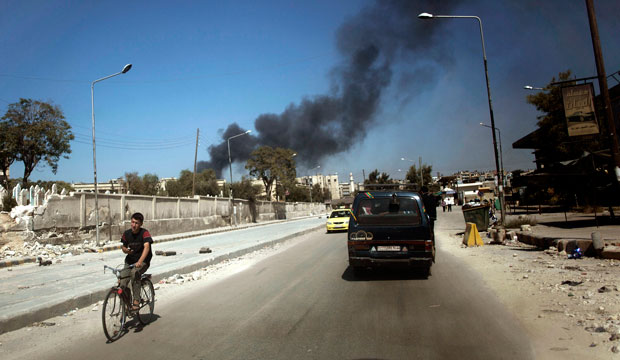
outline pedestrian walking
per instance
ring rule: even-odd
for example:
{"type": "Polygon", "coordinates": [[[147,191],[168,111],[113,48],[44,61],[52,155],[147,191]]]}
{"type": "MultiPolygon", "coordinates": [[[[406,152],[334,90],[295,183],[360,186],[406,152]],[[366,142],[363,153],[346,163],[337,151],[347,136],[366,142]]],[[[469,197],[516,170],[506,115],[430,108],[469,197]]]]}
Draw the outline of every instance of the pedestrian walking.
{"type": "Polygon", "coordinates": [[[445,198],[443,198],[441,203],[443,210],[443,212],[446,212],[446,206],[447,206],[445,198]]]}

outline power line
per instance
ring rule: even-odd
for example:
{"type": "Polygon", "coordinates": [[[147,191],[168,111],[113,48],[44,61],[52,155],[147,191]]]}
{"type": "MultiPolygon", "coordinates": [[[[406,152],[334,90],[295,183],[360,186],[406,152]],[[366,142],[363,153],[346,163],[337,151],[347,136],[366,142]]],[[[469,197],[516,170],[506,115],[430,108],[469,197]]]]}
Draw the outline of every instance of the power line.
{"type": "MultiPolygon", "coordinates": [[[[166,150],[176,148],[185,147],[192,144],[191,142],[189,143],[181,144],[177,145],[159,146],[138,145],[136,146],[119,146],[104,144],[97,144],[97,146],[108,148],[118,149],[125,150],[147,150],[151,151],[156,150],[166,150]]],[[[74,139],[73,141],[80,144],[91,145],[92,147],[92,142],[78,139],[74,139]]]]}
{"type": "MultiPolygon", "coordinates": [[[[189,143],[193,142],[191,138],[187,137],[182,137],[180,138],[154,139],[145,140],[145,143],[153,145],[169,145],[183,143],[189,143]]],[[[99,136],[96,138],[99,143],[99,141],[106,142],[111,144],[124,145],[128,143],[123,139],[127,136],[125,135],[113,138],[103,137],[99,136]]],[[[86,139],[84,140],[92,139],[92,134],[88,134],[77,132],[72,132],[76,137],[86,139]]]]}

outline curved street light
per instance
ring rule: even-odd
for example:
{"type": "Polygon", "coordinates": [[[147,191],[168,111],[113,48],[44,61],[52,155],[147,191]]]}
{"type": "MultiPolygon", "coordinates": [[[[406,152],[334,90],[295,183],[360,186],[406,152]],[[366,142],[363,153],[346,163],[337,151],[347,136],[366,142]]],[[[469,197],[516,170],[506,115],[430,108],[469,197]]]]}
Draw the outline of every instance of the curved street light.
{"type": "Polygon", "coordinates": [[[499,159],[495,129],[495,124],[491,96],[488,73],[487,59],[484,40],[482,23],[481,19],[477,16],[444,15],[435,15],[428,13],[419,13],[418,18],[423,19],[446,18],[459,18],[476,19],[479,24],[481,38],[483,59],[485,74],[487,93],[491,125],[492,129],[493,142],[496,170],[498,174],[498,179],[500,202],[501,219],[500,224],[504,226],[505,218],[504,193],[503,184],[503,175],[500,171],[499,159]]]}
{"type": "Polygon", "coordinates": [[[524,89],[529,90],[545,90],[544,88],[531,86],[530,85],[526,85],[525,84],[524,89]]]}
{"type": "Polygon", "coordinates": [[[132,67],[132,64],[126,64],[120,72],[101,78],[96,80],[91,83],[91,98],[92,120],[92,131],[93,153],[93,162],[94,180],[95,202],[95,211],[96,233],[96,242],[99,247],[99,223],[98,200],[97,175],[96,160],[96,153],[95,130],[95,122],[94,99],[94,87],[95,83],[108,79],[115,76],[127,73],[132,67]]]}

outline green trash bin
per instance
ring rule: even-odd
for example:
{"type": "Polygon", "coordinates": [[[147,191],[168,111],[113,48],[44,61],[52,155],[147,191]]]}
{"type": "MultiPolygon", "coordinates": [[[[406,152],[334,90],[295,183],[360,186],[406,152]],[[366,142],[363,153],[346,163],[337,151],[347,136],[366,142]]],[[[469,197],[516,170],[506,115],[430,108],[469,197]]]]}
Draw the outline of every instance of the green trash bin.
{"type": "Polygon", "coordinates": [[[482,205],[478,206],[474,206],[462,209],[464,218],[466,223],[470,222],[476,224],[478,231],[487,231],[489,224],[489,213],[490,205],[482,205]]]}

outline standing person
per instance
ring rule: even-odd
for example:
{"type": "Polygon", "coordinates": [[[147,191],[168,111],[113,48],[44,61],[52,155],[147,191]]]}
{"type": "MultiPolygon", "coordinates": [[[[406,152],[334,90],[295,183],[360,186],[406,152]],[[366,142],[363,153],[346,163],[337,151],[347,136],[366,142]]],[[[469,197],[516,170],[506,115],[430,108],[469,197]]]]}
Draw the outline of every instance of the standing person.
{"type": "Polygon", "coordinates": [[[442,208],[443,208],[443,212],[444,212],[446,211],[446,207],[447,203],[446,205],[447,202],[445,198],[443,198],[441,202],[442,208]]]}
{"type": "Polygon", "coordinates": [[[449,197],[447,202],[448,212],[451,212],[452,210],[453,201],[453,197],[449,197]]]}
{"type": "Polygon", "coordinates": [[[149,267],[152,256],[151,245],[153,241],[148,230],[142,228],[144,217],[141,213],[137,212],[131,216],[131,228],[124,232],[121,239],[122,245],[122,251],[127,255],[125,258],[125,265],[121,273],[121,287],[126,287],[131,280],[133,299],[132,310],[138,310],[140,302],[140,291],[141,287],[140,282],[141,275],[144,274],[149,267]],[[132,268],[128,267],[133,264],[136,265],[132,268]]]}
{"type": "Polygon", "coordinates": [[[438,206],[437,199],[433,195],[429,193],[427,186],[422,186],[421,189],[422,200],[426,211],[430,219],[430,224],[434,234],[434,223],[437,218],[437,204],[438,206]]]}

